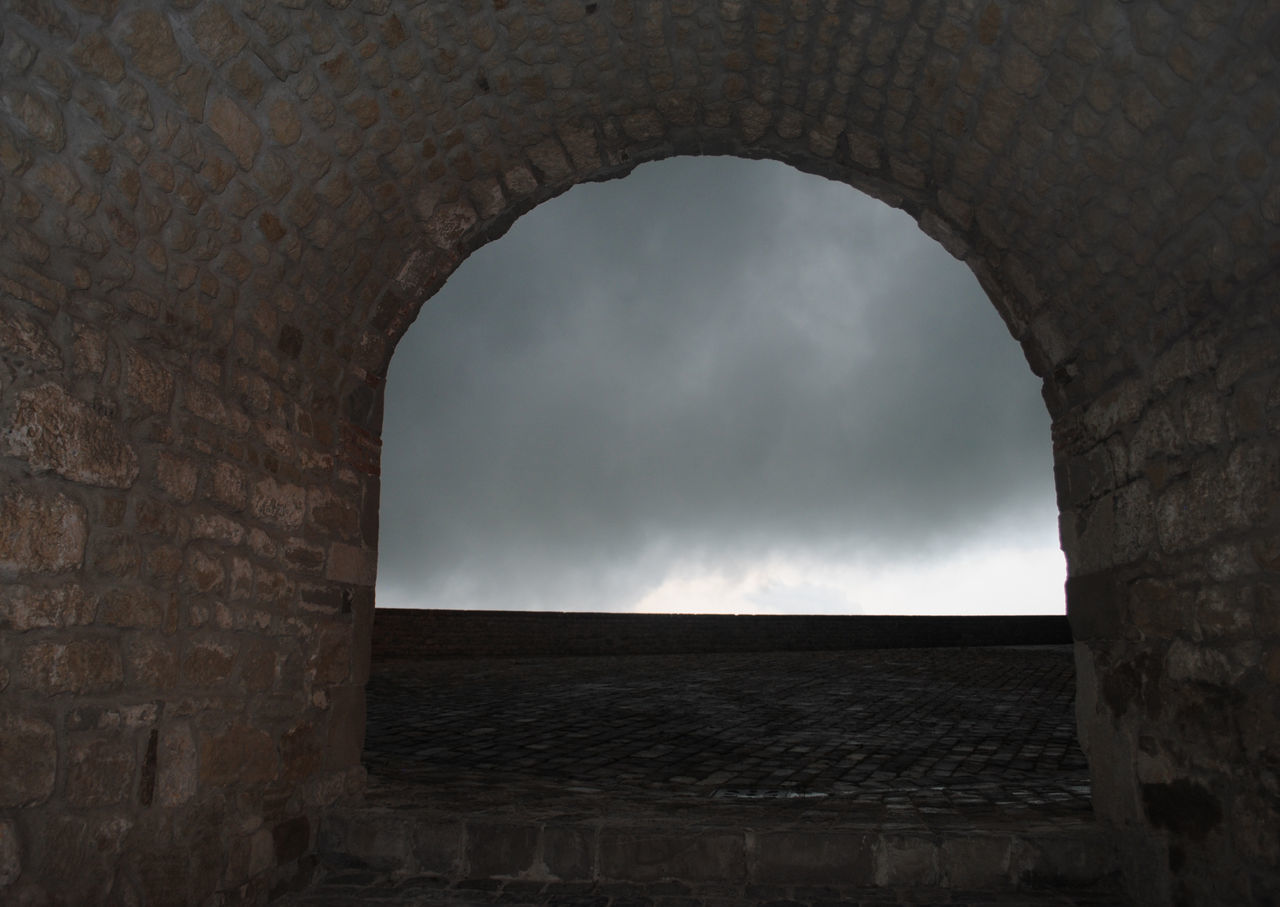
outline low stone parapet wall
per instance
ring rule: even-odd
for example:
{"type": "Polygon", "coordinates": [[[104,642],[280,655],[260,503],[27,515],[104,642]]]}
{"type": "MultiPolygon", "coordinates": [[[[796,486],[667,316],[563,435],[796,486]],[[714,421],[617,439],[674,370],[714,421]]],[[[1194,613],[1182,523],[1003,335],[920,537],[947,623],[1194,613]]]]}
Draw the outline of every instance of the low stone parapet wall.
{"type": "Polygon", "coordinates": [[[1068,644],[1072,639],[1066,616],[1002,616],[942,617],[910,616],[622,614],[609,613],[378,609],[373,622],[373,658],[520,656],[533,657],[771,651],[808,651],[874,648],[1068,644]]]}

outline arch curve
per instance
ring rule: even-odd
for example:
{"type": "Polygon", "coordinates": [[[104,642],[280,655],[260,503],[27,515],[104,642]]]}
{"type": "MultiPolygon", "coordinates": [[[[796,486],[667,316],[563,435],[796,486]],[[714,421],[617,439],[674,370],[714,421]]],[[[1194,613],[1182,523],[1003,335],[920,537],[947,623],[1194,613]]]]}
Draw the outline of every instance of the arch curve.
{"type": "Polygon", "coordinates": [[[1280,887],[1275,751],[1276,621],[1280,211],[1275,38],[1280,15],[1264,3],[1093,4],[697,0],[420,3],[410,0],[326,4],[78,2],[19,0],[0,19],[0,522],[21,529],[0,535],[0,683],[8,698],[0,743],[0,830],[12,844],[0,892],[93,902],[109,895],[192,902],[231,889],[255,901],[311,847],[317,816],[360,788],[359,741],[376,557],[380,394],[387,361],[418,308],[464,257],[531,207],[581,181],[620,175],[644,160],[699,152],[773,158],[852,185],[903,209],[974,270],[1046,385],[1080,675],[1080,726],[1089,748],[1099,814],[1116,832],[1136,895],[1149,902],[1248,903],[1280,887]],[[94,869],[77,881],[58,869],[77,862],[94,869]],[[109,767],[101,777],[77,770],[91,759],[109,767]]]}

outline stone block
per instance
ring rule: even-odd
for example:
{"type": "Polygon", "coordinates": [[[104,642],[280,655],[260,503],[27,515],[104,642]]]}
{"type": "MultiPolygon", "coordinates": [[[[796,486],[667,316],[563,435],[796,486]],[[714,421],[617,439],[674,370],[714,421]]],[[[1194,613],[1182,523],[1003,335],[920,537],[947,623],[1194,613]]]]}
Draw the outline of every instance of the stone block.
{"type": "Polygon", "coordinates": [[[281,737],[281,776],[287,780],[302,781],[314,775],[320,768],[322,762],[320,740],[313,724],[309,722],[301,722],[290,729],[281,737]]]}
{"type": "Polygon", "coordinates": [[[32,494],[21,491],[12,491],[0,497],[0,573],[50,573],[80,566],[84,558],[87,531],[84,508],[64,495],[32,494]]]}
{"type": "Polygon", "coordinates": [[[411,830],[411,849],[413,857],[420,871],[454,878],[459,873],[463,853],[464,825],[460,822],[442,822],[421,820],[414,823],[411,830]]]}
{"type": "Polygon", "coordinates": [[[35,587],[19,585],[9,585],[0,592],[0,627],[7,627],[15,631],[22,631],[39,628],[58,628],[85,624],[93,621],[94,611],[93,603],[77,583],[51,587],[35,587]]]}
{"type": "Polygon", "coordinates": [[[182,662],[182,676],[184,684],[197,688],[210,688],[225,683],[231,675],[234,668],[235,650],[231,645],[211,640],[202,640],[190,644],[184,654],[182,662]]]}
{"type": "Polygon", "coordinates": [[[90,562],[97,571],[109,577],[130,577],[136,575],[142,561],[142,549],[132,533],[120,533],[110,534],[100,533],[95,537],[90,550],[90,562]]]}
{"type": "Polygon", "coordinates": [[[54,384],[46,384],[17,394],[9,427],[0,436],[0,452],[23,459],[37,472],[52,471],[81,484],[128,488],[138,476],[139,467],[137,455],[121,436],[117,426],[54,384]]]}
{"type": "Polygon", "coordinates": [[[205,539],[229,546],[239,546],[247,534],[244,525],[222,514],[201,513],[194,516],[191,521],[191,538],[196,539],[205,539]]]}
{"type": "Polygon", "coordinates": [[[53,890],[53,904],[99,904],[107,902],[107,894],[113,883],[115,866],[126,845],[132,824],[125,816],[109,812],[97,811],[92,813],[69,814],[63,813],[52,815],[33,837],[29,862],[36,876],[53,890]]]}
{"type": "Polygon", "coordinates": [[[309,848],[311,836],[311,825],[306,815],[299,815],[278,824],[272,830],[272,837],[274,848],[275,864],[282,865],[296,860],[305,854],[309,848]]]}
{"type": "Polygon", "coordinates": [[[642,828],[605,828],[600,833],[598,872],[602,879],[637,882],[652,882],[668,879],[691,881],[739,881],[747,878],[745,843],[742,833],[693,829],[679,834],[642,828]]]}
{"type": "Polygon", "coordinates": [[[322,488],[311,488],[307,494],[307,501],[309,522],[316,529],[325,534],[348,540],[358,536],[360,521],[359,507],[352,503],[351,496],[322,488]]]}
{"type": "Polygon", "coordinates": [[[62,363],[62,355],[45,329],[31,317],[19,312],[0,312],[0,349],[15,356],[52,368],[58,368],[62,363]]]}
{"type": "Polygon", "coordinates": [[[210,472],[208,494],[211,499],[233,510],[241,510],[246,506],[248,497],[246,480],[241,470],[236,466],[227,462],[218,462],[210,472]]]}
{"type": "Polygon", "coordinates": [[[127,394],[144,405],[151,412],[161,414],[168,412],[174,399],[175,386],[173,377],[168,370],[144,356],[136,350],[130,349],[126,359],[126,372],[125,385],[127,394]]]}
{"type": "Polygon", "coordinates": [[[55,731],[52,725],[40,719],[8,712],[0,714],[0,807],[10,808],[30,806],[45,801],[53,791],[56,776],[57,754],[55,731]]]}
{"type": "Polygon", "coordinates": [[[807,831],[796,830],[760,833],[756,836],[752,864],[752,879],[762,884],[796,885],[846,885],[858,887],[872,887],[875,882],[875,837],[862,833],[834,831],[807,831]]]}
{"type": "Polygon", "coordinates": [[[195,495],[198,479],[198,467],[193,459],[165,452],[159,455],[156,462],[156,478],[161,488],[180,503],[190,503],[195,495]]]}
{"type": "Polygon", "coordinates": [[[210,105],[208,121],[209,125],[235,157],[241,168],[247,171],[252,169],[254,160],[261,144],[261,132],[256,124],[236,103],[228,98],[222,97],[214,100],[210,105]]]}
{"type": "Polygon", "coordinates": [[[875,845],[875,884],[879,887],[935,887],[940,881],[938,843],[930,837],[886,834],[881,836],[875,845]]]}
{"type": "Polygon", "coordinates": [[[222,561],[214,556],[194,547],[187,550],[182,574],[183,584],[185,588],[201,593],[219,595],[224,591],[226,574],[222,561]]]}
{"type": "Polygon", "coordinates": [[[115,643],[106,640],[79,640],[68,643],[42,642],[29,645],[23,653],[19,675],[23,686],[45,694],[103,692],[119,687],[123,678],[122,661],[115,643]]]}
{"type": "Polygon", "coordinates": [[[175,638],[147,635],[137,635],[126,640],[124,644],[124,668],[127,683],[156,692],[168,690],[177,685],[179,664],[178,642],[175,638]]]}
{"type": "Polygon", "coordinates": [[[539,827],[531,823],[516,824],[472,822],[467,827],[466,861],[466,874],[470,877],[479,879],[520,876],[532,869],[537,855],[539,835],[539,827]]]}
{"type": "Polygon", "coordinates": [[[944,841],[940,850],[940,867],[944,883],[948,888],[979,890],[999,889],[1009,883],[1012,838],[1006,835],[984,836],[952,837],[944,841]]]}
{"type": "Polygon", "coordinates": [[[6,888],[17,880],[21,874],[22,868],[21,858],[22,850],[17,830],[12,822],[5,820],[0,820],[0,889],[6,888]]]}
{"type": "Polygon", "coordinates": [[[340,683],[349,677],[351,662],[351,632],[349,627],[341,625],[331,625],[325,627],[317,633],[314,654],[308,659],[308,666],[314,673],[316,684],[325,686],[340,683]]]}
{"type": "Polygon", "coordinates": [[[202,734],[199,752],[199,779],[202,784],[216,785],[264,783],[277,775],[277,756],[275,744],[268,733],[243,724],[235,724],[223,731],[202,734]]]}
{"type": "Polygon", "coordinates": [[[255,483],[250,504],[253,515],[259,519],[274,526],[290,531],[297,531],[302,527],[306,510],[306,490],[300,486],[277,482],[271,478],[266,478],[255,483]]]}
{"type": "Polygon", "coordinates": [[[1119,855],[1114,843],[1099,831],[1090,837],[1078,834],[1060,837],[1015,838],[1010,850],[1010,874],[1014,883],[1021,886],[1046,887],[1078,887],[1098,884],[1119,870],[1119,855]]]}
{"type": "Polygon", "coordinates": [[[593,878],[594,864],[594,830],[588,826],[566,825],[549,825],[543,828],[542,836],[543,866],[552,877],[567,881],[588,881],[593,878]]]}
{"type": "Polygon", "coordinates": [[[324,752],[326,768],[339,770],[360,765],[365,723],[366,702],[363,687],[347,685],[335,689],[331,692],[329,737],[324,752]]]}
{"type": "Polygon", "coordinates": [[[177,72],[183,61],[170,24],[162,13],[148,10],[144,10],[135,14],[129,21],[125,41],[131,50],[130,62],[141,72],[155,79],[163,81],[177,72]]]}
{"type": "MultiPolygon", "coordinates": [[[[277,100],[268,108],[268,121],[272,137],[280,146],[288,146],[294,144],[301,137],[302,123],[295,104],[284,100],[277,100]]],[[[270,217],[277,227],[270,229],[264,227],[264,233],[274,241],[284,235],[284,230],[277,219],[270,217]]]]}
{"type": "Polygon", "coordinates": [[[227,865],[224,875],[224,884],[231,886],[238,886],[268,871],[274,864],[274,844],[271,830],[267,828],[259,828],[252,832],[232,838],[228,851],[227,865]]]}
{"type": "Polygon", "coordinates": [[[184,722],[173,722],[161,728],[158,741],[156,802],[162,807],[171,807],[183,805],[194,796],[197,786],[197,763],[194,736],[189,725],[184,722]]]}
{"type": "Polygon", "coordinates": [[[376,580],[377,555],[375,551],[342,543],[335,543],[330,546],[325,574],[326,578],[338,582],[364,586],[373,586],[376,580]]]}
{"type": "Polygon", "coordinates": [[[376,870],[387,871],[402,871],[411,865],[412,844],[416,823],[412,820],[390,814],[368,811],[359,813],[339,813],[326,816],[318,833],[317,848],[322,852],[339,853],[359,861],[376,870]]]}
{"type": "Polygon", "coordinates": [[[240,680],[245,689],[256,692],[266,692],[274,687],[277,675],[277,651],[271,640],[250,638],[240,643],[240,680]]]}
{"type": "Polygon", "coordinates": [[[135,629],[174,629],[176,622],[176,603],[170,594],[153,590],[147,587],[125,587],[108,591],[99,596],[95,622],[104,625],[135,629]]]}
{"type": "Polygon", "coordinates": [[[119,805],[128,801],[132,796],[136,762],[134,747],[127,735],[107,736],[94,735],[90,736],[75,735],[68,746],[68,767],[66,783],[67,802],[73,807],[88,808],[119,805]]]}
{"type": "Polygon", "coordinates": [[[220,66],[242,49],[249,39],[236,24],[224,6],[216,3],[204,7],[196,21],[193,33],[197,44],[216,66],[220,66]]]}

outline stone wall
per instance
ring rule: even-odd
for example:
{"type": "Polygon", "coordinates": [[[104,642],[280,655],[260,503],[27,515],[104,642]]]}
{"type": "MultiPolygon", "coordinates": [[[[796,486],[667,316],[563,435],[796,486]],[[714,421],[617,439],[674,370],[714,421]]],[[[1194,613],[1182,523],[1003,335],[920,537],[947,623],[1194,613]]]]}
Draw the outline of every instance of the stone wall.
{"type": "Polygon", "coordinates": [[[1073,641],[1066,617],[1057,616],[908,617],[892,616],[659,614],[406,609],[377,608],[373,620],[371,653],[373,660],[393,658],[459,658],[505,656],[540,657],[684,654],[729,652],[829,651],[854,649],[959,646],[1064,645],[1073,641]]]}
{"type": "Polygon", "coordinates": [[[638,163],[675,154],[719,153],[772,158],[850,184],[902,208],[975,272],[1039,376],[1054,423],[1055,464],[1080,672],[1080,716],[1102,815],[1116,831],[1135,893],[1147,903],[1254,903],[1280,888],[1280,789],[1277,785],[1280,354],[1280,107],[1275,4],[1248,2],[1105,3],[782,0],[312,0],[8,0],[0,17],[0,898],[56,902],[257,903],[304,879],[317,816],[336,800],[359,795],[363,697],[376,562],[380,405],[385,368],[402,332],[459,261],[536,204],[582,181],[621,176],[638,163]]]}

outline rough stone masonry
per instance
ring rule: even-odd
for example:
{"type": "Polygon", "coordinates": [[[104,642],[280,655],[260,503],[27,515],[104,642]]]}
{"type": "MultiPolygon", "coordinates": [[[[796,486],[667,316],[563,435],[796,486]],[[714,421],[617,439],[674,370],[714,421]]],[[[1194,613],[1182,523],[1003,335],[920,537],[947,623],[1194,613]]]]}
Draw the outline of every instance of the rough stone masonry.
{"type": "Polygon", "coordinates": [[[0,20],[0,901],[16,903],[256,904],[305,878],[319,815],[362,790],[360,755],[377,545],[380,402],[388,361],[406,325],[462,259],[535,205],[581,181],[621,176],[638,163],[679,153],[770,157],[849,184],[900,207],[976,273],[1042,382],[1049,411],[1079,677],[1079,716],[1099,816],[1113,832],[1134,896],[1146,904],[1266,903],[1280,892],[1280,26],[1275,0],[956,0],[5,0],[0,20]]]}

